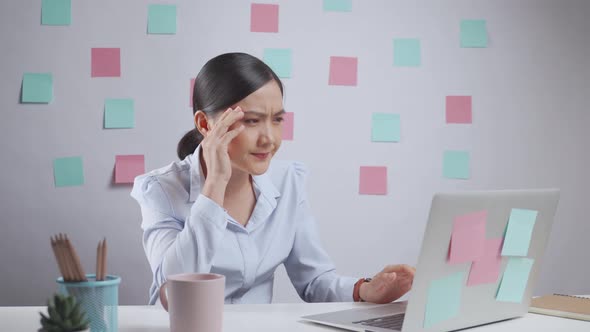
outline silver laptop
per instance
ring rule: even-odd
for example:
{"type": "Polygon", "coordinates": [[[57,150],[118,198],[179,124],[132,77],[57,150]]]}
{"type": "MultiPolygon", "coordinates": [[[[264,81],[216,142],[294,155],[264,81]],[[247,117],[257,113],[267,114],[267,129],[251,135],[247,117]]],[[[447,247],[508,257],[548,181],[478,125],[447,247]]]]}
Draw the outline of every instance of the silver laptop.
{"type": "MultiPolygon", "coordinates": [[[[451,193],[439,193],[434,195],[418,261],[412,289],[407,301],[307,316],[302,316],[303,320],[354,331],[392,331],[415,332],[423,331],[434,332],[456,330],[522,316],[527,313],[534,285],[539,273],[541,262],[551,229],[559,198],[559,189],[538,189],[536,190],[478,191],[451,193]],[[459,247],[461,237],[468,233],[459,233],[456,222],[457,217],[479,215],[481,224],[482,212],[485,217],[485,240],[502,239],[499,249],[505,252],[501,255],[496,254],[496,279],[487,272],[487,281],[481,278],[481,269],[471,273],[474,263],[457,260],[459,251],[453,253],[453,263],[451,263],[451,250],[459,247]],[[455,246],[451,247],[451,239],[458,239],[455,246]],[[534,220],[531,225],[531,215],[534,220]]],[[[483,234],[480,226],[478,234],[483,234]]]]}

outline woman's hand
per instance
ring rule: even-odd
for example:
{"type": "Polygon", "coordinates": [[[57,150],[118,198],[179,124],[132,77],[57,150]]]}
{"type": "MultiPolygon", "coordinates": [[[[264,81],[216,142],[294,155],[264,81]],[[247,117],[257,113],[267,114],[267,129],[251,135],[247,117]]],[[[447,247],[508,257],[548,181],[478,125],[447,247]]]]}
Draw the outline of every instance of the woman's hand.
{"type": "Polygon", "coordinates": [[[377,303],[382,304],[391,302],[397,300],[410,290],[411,288],[415,272],[415,268],[408,265],[388,265],[383,270],[373,277],[371,281],[369,282],[362,283],[359,292],[360,298],[367,302],[377,303]]]}
{"type": "Polygon", "coordinates": [[[207,176],[202,191],[204,195],[215,201],[222,207],[227,184],[231,178],[232,168],[228,152],[228,144],[245,128],[242,124],[230,130],[230,127],[243,117],[244,114],[239,106],[234,109],[229,108],[216,120],[213,126],[203,133],[204,138],[201,143],[202,153],[206,167],[207,176]]]}

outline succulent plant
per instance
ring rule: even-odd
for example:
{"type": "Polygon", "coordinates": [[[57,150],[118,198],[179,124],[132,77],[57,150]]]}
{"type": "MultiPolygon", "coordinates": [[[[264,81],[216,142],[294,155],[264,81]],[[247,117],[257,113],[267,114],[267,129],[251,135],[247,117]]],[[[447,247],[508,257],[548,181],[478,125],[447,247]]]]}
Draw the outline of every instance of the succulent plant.
{"type": "Polygon", "coordinates": [[[84,311],[81,309],[80,305],[73,296],[67,296],[59,294],[55,294],[52,299],[48,300],[47,308],[49,316],[46,316],[42,313],[40,313],[41,317],[40,321],[42,326],[42,331],[53,332],[67,332],[82,331],[88,329],[89,322],[84,311]]]}

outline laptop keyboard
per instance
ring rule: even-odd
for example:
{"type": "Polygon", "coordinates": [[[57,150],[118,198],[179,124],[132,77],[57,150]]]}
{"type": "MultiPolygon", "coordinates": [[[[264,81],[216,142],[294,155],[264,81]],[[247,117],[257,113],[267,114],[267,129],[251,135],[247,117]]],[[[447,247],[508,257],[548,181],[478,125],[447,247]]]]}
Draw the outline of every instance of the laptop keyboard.
{"type": "Polygon", "coordinates": [[[402,326],[405,315],[405,313],[397,314],[359,321],[353,322],[355,324],[359,324],[365,326],[377,327],[382,328],[401,331],[402,326]]]}

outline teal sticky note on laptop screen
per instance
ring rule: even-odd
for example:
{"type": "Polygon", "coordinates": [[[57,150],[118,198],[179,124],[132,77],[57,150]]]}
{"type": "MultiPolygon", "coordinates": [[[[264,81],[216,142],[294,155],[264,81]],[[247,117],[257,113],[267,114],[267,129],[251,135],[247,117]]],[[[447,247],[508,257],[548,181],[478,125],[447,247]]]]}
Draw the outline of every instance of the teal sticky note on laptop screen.
{"type": "Polygon", "coordinates": [[[499,287],[496,298],[497,301],[518,303],[522,302],[524,293],[527,285],[531,269],[534,263],[533,259],[522,257],[511,257],[508,262],[499,287]]]}
{"type": "Polygon", "coordinates": [[[510,214],[502,249],[502,256],[527,256],[538,212],[534,210],[520,209],[512,209],[510,214]]]}
{"type": "Polygon", "coordinates": [[[446,277],[432,281],[429,287],[424,320],[424,327],[428,328],[438,323],[449,319],[455,316],[459,313],[462,289],[465,282],[465,272],[457,272],[446,277]]]}

